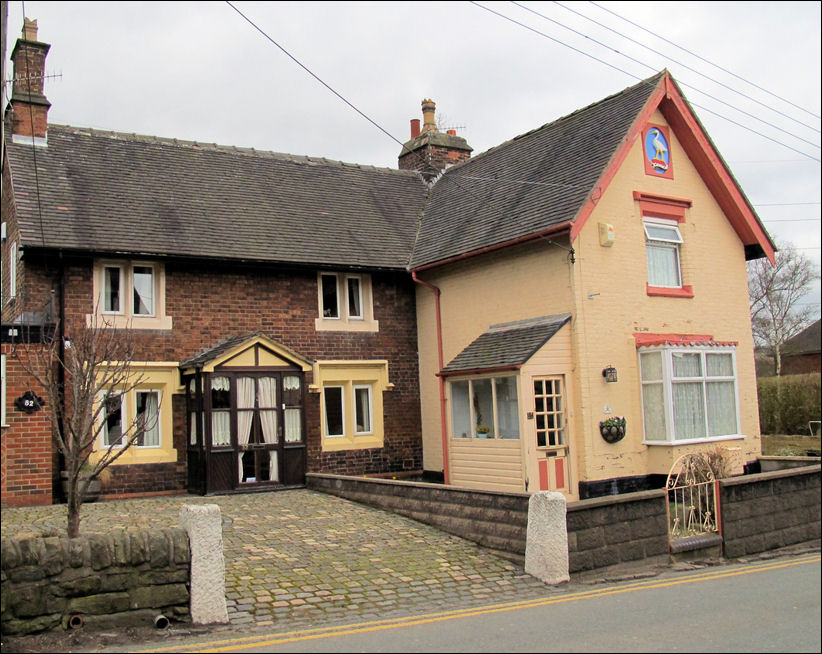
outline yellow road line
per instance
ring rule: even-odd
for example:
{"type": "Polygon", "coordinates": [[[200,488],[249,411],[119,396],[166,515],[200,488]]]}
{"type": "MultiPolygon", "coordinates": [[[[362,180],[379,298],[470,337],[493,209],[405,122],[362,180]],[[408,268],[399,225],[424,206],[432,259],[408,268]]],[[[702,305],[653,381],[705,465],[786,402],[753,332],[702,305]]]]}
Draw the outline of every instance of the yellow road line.
{"type": "Polygon", "coordinates": [[[377,631],[490,614],[608,596],[640,590],[649,590],[761,572],[793,566],[819,562],[822,558],[818,553],[784,562],[773,561],[752,566],[733,568],[719,568],[681,579],[643,581],[551,597],[546,597],[471,608],[359,623],[349,625],[301,630],[263,636],[252,636],[194,644],[198,649],[182,646],[145,650],[139,652],[173,652],[177,651],[218,652],[231,651],[239,646],[258,647],[377,631]]]}

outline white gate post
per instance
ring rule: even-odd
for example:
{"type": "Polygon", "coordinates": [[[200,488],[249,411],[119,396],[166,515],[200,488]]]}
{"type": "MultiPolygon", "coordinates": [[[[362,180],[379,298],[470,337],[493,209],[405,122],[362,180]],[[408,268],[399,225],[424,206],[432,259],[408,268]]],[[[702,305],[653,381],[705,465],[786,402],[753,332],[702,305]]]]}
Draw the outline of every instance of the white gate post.
{"type": "Polygon", "coordinates": [[[539,491],[530,496],[529,503],[525,561],[525,572],[552,586],[569,581],[569,560],[566,518],[566,499],[562,493],[549,491],[539,491]]]}
{"type": "Polygon", "coordinates": [[[225,565],[222,538],[222,520],[219,506],[215,504],[207,505],[184,505],[180,511],[180,525],[188,534],[191,554],[190,583],[190,604],[191,620],[195,624],[228,623],[228,618],[225,597],[225,565]]]}

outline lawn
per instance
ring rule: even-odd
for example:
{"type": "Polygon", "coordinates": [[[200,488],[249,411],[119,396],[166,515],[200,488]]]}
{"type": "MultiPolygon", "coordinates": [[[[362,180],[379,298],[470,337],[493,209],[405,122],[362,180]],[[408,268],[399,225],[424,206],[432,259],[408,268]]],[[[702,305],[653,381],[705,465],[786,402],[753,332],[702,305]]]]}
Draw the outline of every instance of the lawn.
{"type": "Polygon", "coordinates": [[[762,454],[765,456],[804,456],[808,454],[808,450],[814,450],[816,456],[819,456],[820,448],[820,436],[793,435],[762,435],[762,454]]]}

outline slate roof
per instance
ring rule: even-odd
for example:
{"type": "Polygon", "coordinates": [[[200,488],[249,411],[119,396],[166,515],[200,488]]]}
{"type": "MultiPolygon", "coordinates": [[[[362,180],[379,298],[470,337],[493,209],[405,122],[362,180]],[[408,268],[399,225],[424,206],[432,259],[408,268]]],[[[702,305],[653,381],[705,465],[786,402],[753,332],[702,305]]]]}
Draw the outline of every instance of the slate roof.
{"type": "Polygon", "coordinates": [[[332,265],[378,269],[406,269],[427,188],[418,173],[252,150],[85,129],[51,124],[48,130],[48,146],[35,148],[40,192],[38,206],[31,145],[7,143],[23,246],[88,250],[96,252],[332,265]]]}
{"type": "Polygon", "coordinates": [[[571,314],[565,313],[506,323],[495,324],[470,344],[447,365],[441,370],[445,374],[454,374],[471,370],[497,369],[521,365],[525,363],[564,325],[571,320],[571,314]]]}
{"type": "Polygon", "coordinates": [[[822,349],[822,321],[818,320],[786,342],[783,348],[783,354],[787,355],[808,354],[819,353],[822,349]]]}
{"type": "MultiPolygon", "coordinates": [[[[263,332],[259,331],[229,337],[213,346],[203,349],[191,358],[181,363],[179,367],[182,369],[202,367],[218,359],[224,354],[230,351],[234,348],[244,343],[249,343],[258,337],[262,337],[267,340],[271,339],[263,332]]],[[[295,360],[305,360],[305,358],[298,355],[278,342],[278,346],[285,352],[292,355],[295,360]]]]}
{"type": "Polygon", "coordinates": [[[628,133],[632,124],[664,75],[664,71],[621,92],[502,144],[445,171],[432,188],[410,264],[413,269],[541,231],[564,222],[573,220],[628,133]]]}

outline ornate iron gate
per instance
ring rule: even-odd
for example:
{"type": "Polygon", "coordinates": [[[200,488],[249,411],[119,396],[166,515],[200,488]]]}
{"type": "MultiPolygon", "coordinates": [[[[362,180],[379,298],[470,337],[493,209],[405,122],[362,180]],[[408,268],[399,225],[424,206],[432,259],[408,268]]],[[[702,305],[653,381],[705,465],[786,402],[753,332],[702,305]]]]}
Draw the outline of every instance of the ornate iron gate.
{"type": "Polygon", "coordinates": [[[675,540],[712,534],[721,536],[721,526],[718,482],[702,454],[687,454],[677,458],[670,471],[666,482],[669,535],[669,543],[675,540]]]}

